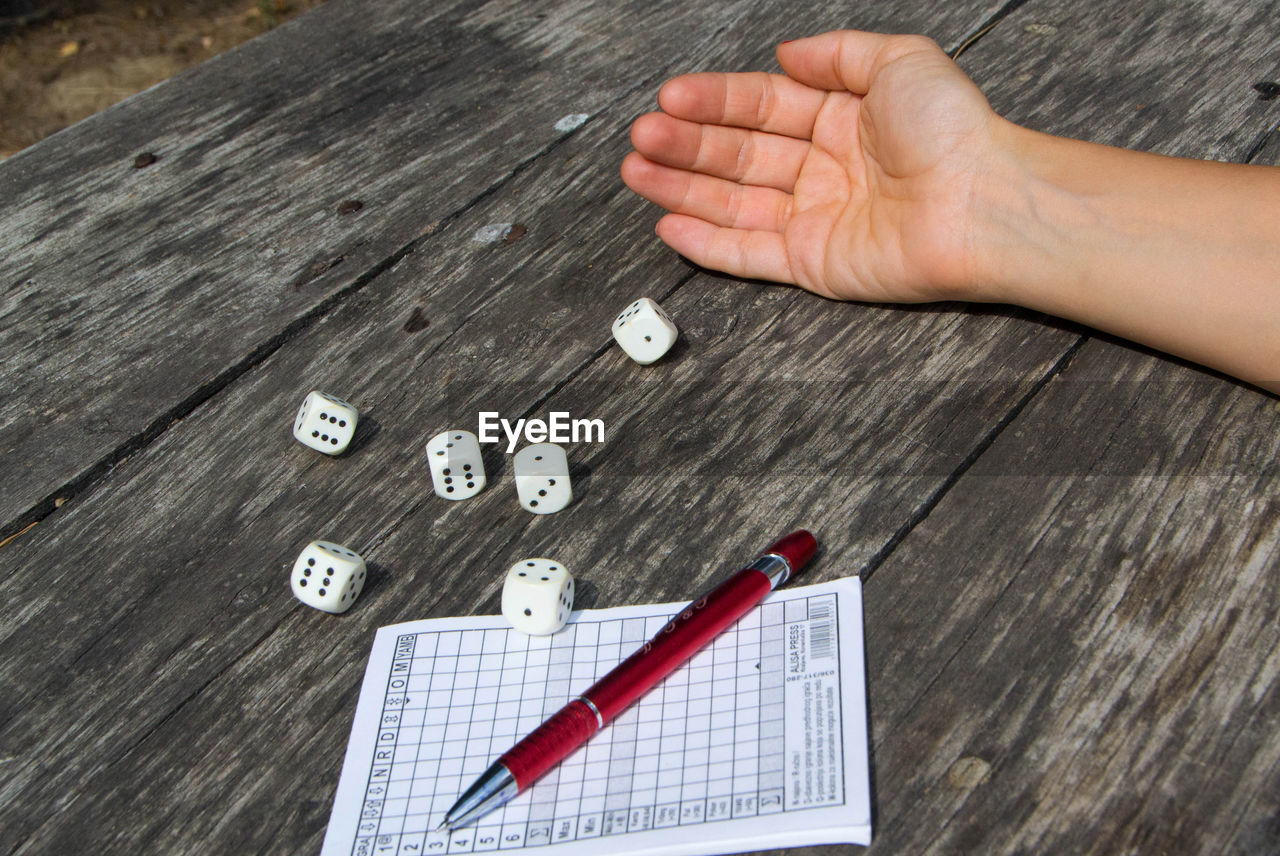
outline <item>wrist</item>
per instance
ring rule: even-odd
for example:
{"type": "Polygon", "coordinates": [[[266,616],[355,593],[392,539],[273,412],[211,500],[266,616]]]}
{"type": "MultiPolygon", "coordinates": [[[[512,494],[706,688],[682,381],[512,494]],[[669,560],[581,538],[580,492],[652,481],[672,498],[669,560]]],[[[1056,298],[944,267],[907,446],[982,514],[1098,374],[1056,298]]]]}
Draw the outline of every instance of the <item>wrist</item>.
{"type": "Polygon", "coordinates": [[[1070,283],[1079,281],[1081,275],[1074,271],[1073,251],[1083,235],[1098,231],[1102,217],[1089,197],[1071,186],[1072,148],[1089,144],[1048,136],[999,119],[993,127],[991,154],[976,183],[969,214],[970,275],[968,299],[979,302],[1016,304],[1055,314],[1070,315],[1070,283]]]}

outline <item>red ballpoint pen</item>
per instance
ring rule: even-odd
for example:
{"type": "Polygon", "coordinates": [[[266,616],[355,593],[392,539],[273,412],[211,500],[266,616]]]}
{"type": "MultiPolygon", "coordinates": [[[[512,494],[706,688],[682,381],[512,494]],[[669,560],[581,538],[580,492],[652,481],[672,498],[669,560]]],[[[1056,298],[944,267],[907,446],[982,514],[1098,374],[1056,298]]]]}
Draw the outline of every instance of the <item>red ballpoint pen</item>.
{"type": "Polygon", "coordinates": [[[604,726],[758,604],[774,589],[801,571],[818,547],[813,534],[799,529],[778,540],[750,564],[691,603],[638,650],[497,759],[451,807],[437,831],[456,829],[505,804],[579,747],[604,726]]]}

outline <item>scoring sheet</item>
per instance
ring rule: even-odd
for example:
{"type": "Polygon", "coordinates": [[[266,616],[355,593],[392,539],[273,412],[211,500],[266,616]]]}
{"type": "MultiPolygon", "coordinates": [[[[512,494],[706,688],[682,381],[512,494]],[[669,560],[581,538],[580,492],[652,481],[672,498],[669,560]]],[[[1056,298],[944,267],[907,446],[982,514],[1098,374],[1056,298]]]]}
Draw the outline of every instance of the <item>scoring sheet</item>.
{"type": "Polygon", "coordinates": [[[500,754],[621,661],[684,607],[680,603],[576,612],[563,630],[548,637],[529,637],[510,628],[500,616],[426,620],[379,628],[368,664],[322,855],[395,856],[513,850],[597,855],[605,845],[612,854],[708,854],[827,843],[870,843],[861,591],[856,577],[812,586],[778,590],[519,797],[470,826],[444,833],[433,832],[460,793],[500,754]]]}

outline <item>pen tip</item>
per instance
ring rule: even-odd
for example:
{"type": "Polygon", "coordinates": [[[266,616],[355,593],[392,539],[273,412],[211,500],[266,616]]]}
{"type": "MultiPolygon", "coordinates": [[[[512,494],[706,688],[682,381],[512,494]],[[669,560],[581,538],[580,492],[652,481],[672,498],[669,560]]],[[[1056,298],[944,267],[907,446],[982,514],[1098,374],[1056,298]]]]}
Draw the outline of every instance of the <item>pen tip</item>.
{"type": "Polygon", "coordinates": [[[444,831],[446,832],[451,831],[448,821],[444,821],[436,828],[435,832],[439,832],[444,831]]]}

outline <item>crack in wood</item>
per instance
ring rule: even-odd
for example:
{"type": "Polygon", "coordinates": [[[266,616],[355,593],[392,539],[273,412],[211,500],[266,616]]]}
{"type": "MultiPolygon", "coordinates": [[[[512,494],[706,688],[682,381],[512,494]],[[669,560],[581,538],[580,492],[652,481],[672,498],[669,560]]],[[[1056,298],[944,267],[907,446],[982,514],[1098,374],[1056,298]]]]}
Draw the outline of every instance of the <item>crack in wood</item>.
{"type": "MultiPolygon", "coordinates": [[[[557,138],[518,164],[514,168],[450,214],[427,225],[419,235],[395,252],[370,267],[345,288],[339,290],[287,325],[281,332],[258,345],[246,358],[225,369],[156,419],[142,431],[127,439],[92,466],[59,487],[26,511],[0,527],[0,548],[6,545],[54,512],[62,503],[81,497],[99,484],[116,465],[132,454],[149,446],[172,426],[227,390],[237,381],[273,355],[283,346],[336,309],[431,238],[447,231],[448,227],[518,178],[536,162],[554,151],[582,129],[578,128],[557,138]]],[[[291,285],[296,288],[324,274],[347,258],[347,253],[311,264],[291,285]]],[[[601,112],[606,112],[666,72],[665,68],[629,88],[607,104],[601,112]]]]}
{"type": "Polygon", "coordinates": [[[321,258],[314,261],[303,270],[291,283],[292,288],[299,289],[319,278],[342,263],[347,257],[346,253],[328,258],[321,258]]]}
{"type": "Polygon", "coordinates": [[[947,52],[952,60],[956,60],[964,53],[1012,13],[1025,4],[1029,0],[1010,0],[974,31],[962,39],[957,47],[947,52]]]}
{"type": "Polygon", "coordinates": [[[935,490],[931,492],[917,508],[912,511],[908,518],[867,561],[858,575],[864,583],[868,581],[899,545],[916,527],[922,523],[963,476],[995,442],[1004,431],[1026,408],[1053,379],[1065,371],[1076,354],[1090,337],[1082,334],[1076,341],[1069,346],[1049,370],[1004,414],[935,490]]]}
{"type": "Polygon", "coordinates": [[[1252,163],[1258,156],[1270,143],[1280,129],[1280,124],[1265,131],[1244,156],[1243,163],[1248,164],[1252,163]]]}
{"type": "MultiPolygon", "coordinates": [[[[590,125],[597,118],[639,91],[666,77],[690,55],[695,55],[705,44],[722,37],[745,13],[727,23],[656,71],[623,91],[579,127],[565,133],[519,163],[510,171],[450,214],[427,225],[415,239],[368,269],[345,288],[338,291],[286,326],[280,333],[257,346],[246,358],[219,373],[161,415],[142,431],[128,438],[93,465],[49,494],[26,511],[0,526],[0,548],[7,545],[66,503],[91,491],[124,459],[154,442],[172,426],[231,387],[240,378],[271,357],[275,352],[393,267],[428,239],[439,234],[516,179],[534,164],[590,125]]],[[[314,262],[290,284],[299,288],[331,270],[347,258],[347,253],[314,262]]],[[[1026,0],[1012,0],[956,51],[964,49],[1026,0]]],[[[578,375],[584,366],[549,391],[542,402],[578,375]]],[[[666,299],[691,278],[692,274],[675,285],[662,299],[666,299]]],[[[606,345],[592,360],[604,353],[606,345]]]]}

